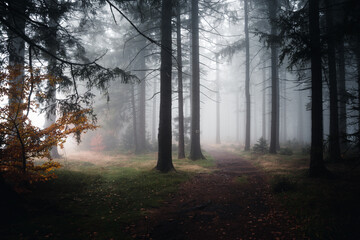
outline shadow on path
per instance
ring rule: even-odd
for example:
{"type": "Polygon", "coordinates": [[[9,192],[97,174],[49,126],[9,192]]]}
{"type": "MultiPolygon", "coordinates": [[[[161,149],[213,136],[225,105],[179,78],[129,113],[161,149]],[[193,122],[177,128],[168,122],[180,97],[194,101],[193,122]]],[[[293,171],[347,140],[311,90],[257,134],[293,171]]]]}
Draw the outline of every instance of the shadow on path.
{"type": "Polygon", "coordinates": [[[210,174],[200,174],[180,186],[180,190],[159,208],[154,210],[141,222],[135,226],[133,237],[137,239],[172,240],[189,239],[193,240],[232,239],[295,239],[297,233],[293,217],[289,217],[274,200],[265,173],[258,169],[249,162],[232,153],[213,149],[206,149],[216,160],[216,170],[210,174]]]}

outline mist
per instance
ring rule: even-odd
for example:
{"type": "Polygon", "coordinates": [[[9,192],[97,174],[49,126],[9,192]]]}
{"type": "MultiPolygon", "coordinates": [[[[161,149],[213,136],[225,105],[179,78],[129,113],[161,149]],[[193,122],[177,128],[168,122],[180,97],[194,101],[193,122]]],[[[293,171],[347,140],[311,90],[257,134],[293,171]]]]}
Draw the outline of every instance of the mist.
{"type": "Polygon", "coordinates": [[[359,225],[360,177],[360,2],[356,0],[141,0],[137,1],[103,0],[74,1],[70,0],[4,0],[0,2],[0,221],[0,239],[200,239],[360,239],[359,225]]]}

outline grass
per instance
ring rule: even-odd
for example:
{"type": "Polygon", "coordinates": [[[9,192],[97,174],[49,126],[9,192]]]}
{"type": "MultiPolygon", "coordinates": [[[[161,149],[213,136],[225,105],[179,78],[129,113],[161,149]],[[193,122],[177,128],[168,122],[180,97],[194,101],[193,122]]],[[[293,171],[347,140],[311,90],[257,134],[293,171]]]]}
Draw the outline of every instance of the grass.
{"type": "Polygon", "coordinates": [[[296,217],[297,224],[303,227],[301,229],[308,238],[313,239],[360,239],[360,232],[359,228],[360,224],[360,169],[344,163],[327,163],[327,167],[334,175],[333,179],[320,179],[309,178],[307,174],[309,163],[309,156],[294,152],[294,155],[277,155],[269,154],[261,155],[248,152],[236,152],[244,158],[250,161],[269,174],[271,178],[270,182],[273,192],[278,200],[288,211],[292,215],[296,217]]]}
{"type": "Polygon", "coordinates": [[[132,239],[124,230],[129,226],[145,216],[153,208],[158,208],[163,201],[176,192],[180,184],[200,172],[210,172],[214,163],[213,159],[194,161],[183,159],[174,161],[174,165],[177,170],[164,174],[153,169],[156,163],[156,153],[151,153],[142,155],[122,156],[114,156],[98,165],[96,161],[91,162],[71,160],[63,162],[64,168],[56,171],[58,178],[48,182],[35,185],[31,191],[23,196],[23,200],[18,207],[21,211],[5,224],[0,225],[1,239],[128,239],[132,239]]]}

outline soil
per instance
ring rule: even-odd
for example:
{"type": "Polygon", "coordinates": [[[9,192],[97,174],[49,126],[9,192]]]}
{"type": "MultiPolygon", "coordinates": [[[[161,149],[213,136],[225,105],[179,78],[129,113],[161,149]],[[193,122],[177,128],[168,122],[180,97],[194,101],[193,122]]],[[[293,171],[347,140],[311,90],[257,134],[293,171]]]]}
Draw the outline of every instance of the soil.
{"type": "Polygon", "coordinates": [[[192,239],[190,240],[235,239],[297,239],[299,233],[294,219],[281,206],[274,197],[269,184],[269,177],[250,162],[245,160],[234,154],[219,150],[207,150],[216,159],[216,170],[209,174],[200,174],[181,185],[179,191],[162,204],[160,208],[151,210],[143,220],[128,228],[129,233],[136,239],[173,240],[192,239]]]}

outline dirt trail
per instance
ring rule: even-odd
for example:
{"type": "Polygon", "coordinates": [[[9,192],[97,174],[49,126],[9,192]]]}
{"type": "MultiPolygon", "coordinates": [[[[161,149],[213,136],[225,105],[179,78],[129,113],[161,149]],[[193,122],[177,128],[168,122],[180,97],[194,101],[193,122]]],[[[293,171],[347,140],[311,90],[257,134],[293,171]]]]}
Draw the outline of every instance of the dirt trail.
{"type": "Polygon", "coordinates": [[[250,163],[231,153],[219,150],[208,149],[208,151],[216,160],[217,169],[211,174],[200,174],[189,181],[180,186],[180,190],[159,208],[154,211],[133,229],[133,236],[138,239],[171,240],[189,239],[194,240],[231,239],[295,239],[296,228],[293,218],[289,217],[277,204],[274,200],[265,174],[250,163]]]}

